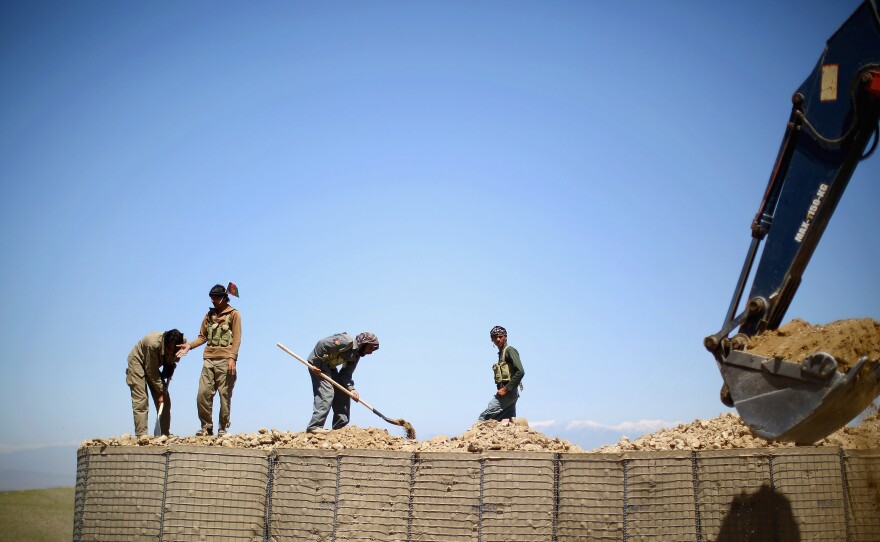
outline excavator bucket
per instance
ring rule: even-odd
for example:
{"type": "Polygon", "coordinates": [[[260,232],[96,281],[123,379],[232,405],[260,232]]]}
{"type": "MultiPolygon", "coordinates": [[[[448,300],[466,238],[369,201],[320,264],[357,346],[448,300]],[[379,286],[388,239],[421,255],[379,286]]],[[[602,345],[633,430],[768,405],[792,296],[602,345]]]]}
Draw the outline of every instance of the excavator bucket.
{"type": "MultiPolygon", "coordinates": [[[[832,34],[812,72],[792,96],[791,112],[768,183],[751,228],[752,239],[720,331],[704,339],[704,346],[713,353],[730,395],[722,394],[722,402],[733,405],[753,432],[765,439],[809,444],[823,438],[858,416],[880,393],[880,360],[863,359],[843,373],[832,355],[817,353],[800,362],[752,355],[735,346],[747,339],[779,327],[803,279],[803,274],[857,166],[877,149],[880,131],[880,17],[879,0],[864,0],[848,19],[832,34]],[[741,301],[746,301],[741,313],[737,314],[741,301]]],[[[729,248],[719,244],[719,252],[729,248]]]]}
{"type": "Polygon", "coordinates": [[[818,353],[800,363],[776,358],[768,358],[735,350],[724,356],[715,357],[724,381],[729,389],[731,399],[741,418],[756,435],[771,441],[787,441],[802,444],[812,444],[844,426],[865,410],[880,394],[880,361],[870,362],[866,357],[860,360],[845,373],[838,371],[836,360],[828,354],[818,353]]]}

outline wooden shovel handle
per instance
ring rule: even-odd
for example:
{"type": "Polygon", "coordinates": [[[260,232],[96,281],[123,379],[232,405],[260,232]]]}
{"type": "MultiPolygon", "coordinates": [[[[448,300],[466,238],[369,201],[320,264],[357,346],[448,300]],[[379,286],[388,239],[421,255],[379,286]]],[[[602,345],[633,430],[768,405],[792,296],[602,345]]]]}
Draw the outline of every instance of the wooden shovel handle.
{"type": "Polygon", "coordinates": [[[296,359],[301,362],[318,375],[325,380],[357,402],[360,403],[375,413],[375,409],[364,401],[359,398],[354,396],[349,390],[322,372],[309,362],[290,350],[280,343],[276,343],[277,346],[296,359]]]}

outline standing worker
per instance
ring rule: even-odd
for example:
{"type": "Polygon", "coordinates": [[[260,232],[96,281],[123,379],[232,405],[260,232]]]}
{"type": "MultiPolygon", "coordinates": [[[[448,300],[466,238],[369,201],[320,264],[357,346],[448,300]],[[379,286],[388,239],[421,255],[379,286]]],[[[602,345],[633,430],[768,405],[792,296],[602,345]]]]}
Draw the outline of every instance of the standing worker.
{"type": "Polygon", "coordinates": [[[197,409],[201,427],[196,436],[213,436],[212,409],[215,394],[219,391],[220,407],[217,436],[223,436],[230,425],[230,407],[233,390],[237,375],[236,365],[241,339],[241,319],[239,311],[229,305],[229,294],[238,297],[238,290],[235,284],[229,282],[228,289],[219,284],[211,288],[209,295],[213,305],[204,318],[200,328],[199,336],[190,343],[180,345],[177,356],[182,357],[190,350],[207,343],[203,354],[204,362],[197,394],[197,409]]]}
{"type": "Polygon", "coordinates": [[[148,412],[149,408],[148,391],[157,409],[164,404],[163,412],[159,418],[161,435],[170,435],[170,423],[171,399],[163,376],[169,378],[177,362],[175,354],[178,345],[185,341],[183,334],[175,328],[165,332],[153,332],[140,339],[128,355],[128,366],[126,370],[126,382],[130,388],[136,437],[146,436],[148,429],[148,412]]]}
{"type": "Polygon", "coordinates": [[[380,348],[377,336],[368,332],[363,332],[354,337],[346,333],[340,333],[324,338],[318,342],[308,357],[308,362],[315,368],[310,370],[314,398],[313,415],[307,427],[307,433],[328,432],[323,428],[331,408],[333,412],[332,429],[340,429],[348,425],[350,418],[350,396],[335,388],[332,384],[321,377],[322,373],[349,390],[354,398],[358,401],[359,395],[354,386],[353,374],[361,357],[371,354],[380,348]]]}
{"type": "Polygon", "coordinates": [[[499,350],[497,363],[493,365],[493,369],[497,391],[495,395],[490,401],[486,409],[479,416],[480,422],[490,419],[499,420],[509,419],[516,417],[516,405],[521,387],[521,382],[525,373],[517,349],[507,344],[507,331],[502,326],[494,326],[490,332],[490,338],[499,350]]]}

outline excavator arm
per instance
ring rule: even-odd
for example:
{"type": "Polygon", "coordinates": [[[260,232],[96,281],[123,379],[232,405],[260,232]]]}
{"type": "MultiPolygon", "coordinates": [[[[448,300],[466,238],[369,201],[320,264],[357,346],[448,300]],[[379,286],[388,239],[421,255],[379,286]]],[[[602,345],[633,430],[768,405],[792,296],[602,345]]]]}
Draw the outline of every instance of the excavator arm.
{"type": "Polygon", "coordinates": [[[865,0],[829,40],[814,70],[794,94],[790,118],[761,204],[752,224],[752,240],[721,330],[703,340],[707,349],[713,353],[725,383],[721,400],[734,407],[753,432],[768,440],[812,443],[839,429],[863,411],[880,393],[880,363],[871,367],[864,358],[845,374],[837,370],[837,360],[821,351],[800,362],[752,355],[743,351],[749,337],[778,328],[800,284],[804,272],[859,162],[869,157],[878,146],[880,109],[880,15],[876,0],[865,0]],[[737,315],[754,263],[760,254],[745,307],[737,315]]]}

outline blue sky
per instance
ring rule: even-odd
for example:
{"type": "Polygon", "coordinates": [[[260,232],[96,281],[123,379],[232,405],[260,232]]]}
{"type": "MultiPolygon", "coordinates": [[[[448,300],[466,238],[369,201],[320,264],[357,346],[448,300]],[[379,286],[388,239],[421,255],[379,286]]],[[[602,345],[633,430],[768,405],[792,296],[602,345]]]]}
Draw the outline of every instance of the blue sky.
{"type": "MultiPolygon", "coordinates": [[[[278,342],[305,356],[318,339],[339,331],[377,333],[382,348],[363,362],[354,377],[363,398],[388,416],[409,419],[422,438],[460,434],[471,425],[492,395],[490,327],[504,325],[528,372],[518,413],[550,436],[561,436],[588,449],[676,422],[713,417],[726,410],[717,399],[721,378],[701,339],[720,327],[750,239],[749,225],[759,205],[789,114],[791,95],[816,64],[826,41],[855,8],[858,2],[675,2],[342,2],[331,5],[294,2],[229,3],[5,2],[0,7],[0,127],[2,285],[4,290],[0,452],[8,453],[133,432],[130,398],[124,379],[127,353],[144,334],[175,327],[194,338],[214,283],[236,282],[244,327],[230,431],[303,430],[311,414],[310,382],[304,368],[274,345],[278,342]]],[[[875,237],[880,159],[859,166],[787,315],[819,324],[854,316],[880,318],[879,257],[875,237]]],[[[198,429],[195,399],[202,349],[184,357],[172,384],[174,434],[191,435],[198,429]]],[[[354,404],[353,424],[401,431],[354,404]]]]}

